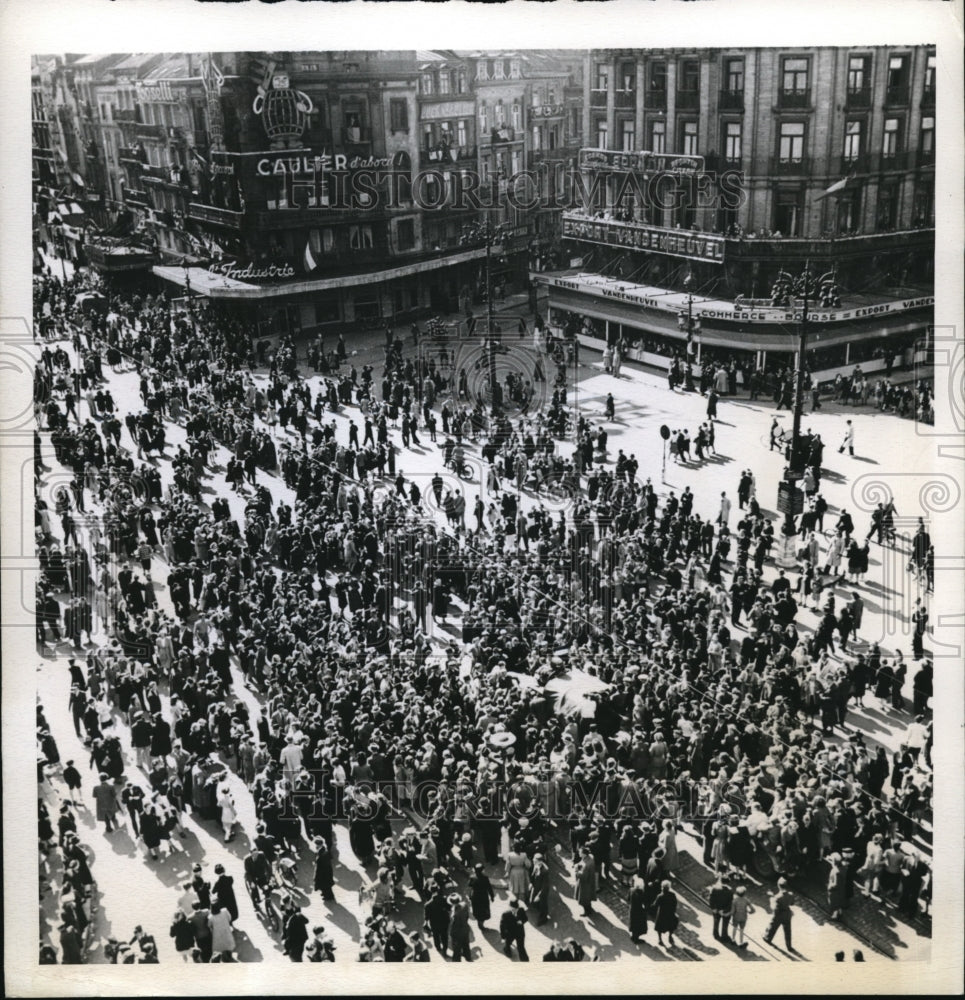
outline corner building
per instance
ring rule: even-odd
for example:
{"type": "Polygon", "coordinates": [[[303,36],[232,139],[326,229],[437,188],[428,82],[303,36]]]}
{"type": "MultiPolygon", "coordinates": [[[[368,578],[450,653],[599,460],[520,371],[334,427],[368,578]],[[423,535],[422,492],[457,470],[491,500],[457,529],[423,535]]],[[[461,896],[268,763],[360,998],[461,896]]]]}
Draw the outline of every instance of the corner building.
{"type": "Polygon", "coordinates": [[[810,370],[828,375],[859,362],[867,373],[883,367],[889,352],[910,365],[924,353],[933,309],[935,114],[935,51],[928,46],[866,48],[598,50],[587,53],[584,76],[584,136],[576,207],[563,212],[563,234],[579,267],[573,273],[535,276],[550,291],[550,306],[558,325],[582,316],[585,340],[593,346],[620,337],[643,359],[666,367],[688,336],[687,309],[696,321],[698,356],[737,356],[742,364],[766,367],[786,364],[795,350],[804,303],[793,298],[778,308],[771,295],[778,274],[826,276],[835,286],[841,305],[808,304],[810,370]]]}

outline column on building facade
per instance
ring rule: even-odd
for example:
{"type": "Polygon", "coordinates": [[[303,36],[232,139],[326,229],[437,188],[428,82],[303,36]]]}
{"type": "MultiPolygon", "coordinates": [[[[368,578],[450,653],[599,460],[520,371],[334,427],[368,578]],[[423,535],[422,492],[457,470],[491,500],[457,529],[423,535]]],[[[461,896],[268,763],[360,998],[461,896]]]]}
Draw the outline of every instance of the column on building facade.
{"type": "Polygon", "coordinates": [[[610,56],[608,60],[607,93],[606,113],[608,146],[611,150],[620,148],[616,133],[616,79],[618,64],[615,57],[610,56]]]}

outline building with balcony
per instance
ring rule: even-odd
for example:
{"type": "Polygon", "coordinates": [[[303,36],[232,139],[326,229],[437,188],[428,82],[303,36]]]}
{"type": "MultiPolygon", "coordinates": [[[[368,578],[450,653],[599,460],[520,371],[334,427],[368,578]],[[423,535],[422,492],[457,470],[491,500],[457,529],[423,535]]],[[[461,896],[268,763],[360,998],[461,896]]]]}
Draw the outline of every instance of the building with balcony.
{"type": "MultiPolygon", "coordinates": [[[[163,278],[216,300],[253,306],[263,332],[312,332],[402,322],[457,308],[461,288],[472,280],[484,249],[459,245],[456,210],[447,203],[446,184],[452,174],[477,166],[474,108],[465,61],[451,53],[349,51],[314,53],[211,53],[196,73],[206,94],[182,126],[189,197],[180,214],[171,207],[170,221],[209,250],[204,268],[185,257],[188,267],[163,265],[155,270],[163,278]]],[[[155,189],[168,187],[161,178],[144,182],[155,189]]]]}
{"type": "Polygon", "coordinates": [[[933,314],[935,50],[925,45],[863,48],[612,50],[591,51],[586,57],[584,123],[587,145],[580,153],[581,181],[574,209],[563,213],[563,228],[573,256],[582,258],[582,276],[544,276],[552,306],[596,319],[599,337],[625,336],[648,344],[665,357],[680,349],[688,333],[663,312],[690,299],[694,313],[703,316],[699,343],[707,350],[747,351],[760,364],[769,354],[782,364],[796,347],[795,324],[804,302],[771,309],[771,292],[780,271],[797,276],[806,266],[836,284],[842,307],[827,309],[812,343],[826,369],[892,350],[903,351],[925,335],[933,314]],[[556,279],[579,285],[554,285],[556,279]]]}

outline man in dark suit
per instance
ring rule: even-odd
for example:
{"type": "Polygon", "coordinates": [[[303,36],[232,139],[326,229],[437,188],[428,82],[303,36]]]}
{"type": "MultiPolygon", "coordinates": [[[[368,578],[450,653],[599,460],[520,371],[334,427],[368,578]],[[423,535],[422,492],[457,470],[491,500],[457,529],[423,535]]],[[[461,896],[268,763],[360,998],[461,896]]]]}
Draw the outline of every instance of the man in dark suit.
{"type": "Polygon", "coordinates": [[[529,962],[525,946],[525,925],[527,921],[526,913],[519,901],[514,899],[510,903],[510,907],[502,916],[500,922],[500,936],[503,941],[503,951],[507,956],[511,956],[511,950],[514,943],[517,947],[520,961],[529,962]]]}

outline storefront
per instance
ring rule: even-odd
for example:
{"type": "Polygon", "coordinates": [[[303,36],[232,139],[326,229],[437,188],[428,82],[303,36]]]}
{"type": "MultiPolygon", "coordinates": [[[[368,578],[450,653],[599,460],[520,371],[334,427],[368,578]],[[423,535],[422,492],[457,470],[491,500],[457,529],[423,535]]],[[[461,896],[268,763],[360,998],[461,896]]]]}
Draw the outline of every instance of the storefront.
{"type": "MultiPolygon", "coordinates": [[[[572,317],[579,317],[580,341],[586,346],[602,350],[605,345],[622,338],[630,358],[666,370],[675,354],[685,351],[688,309],[701,328],[694,339],[696,363],[733,358],[764,370],[789,364],[797,350],[802,311],[800,302],[796,308],[780,309],[760,303],[744,303],[710,299],[621,281],[590,273],[563,274],[534,273],[531,278],[549,291],[549,325],[559,330],[573,325],[572,317]]],[[[934,297],[923,297],[845,305],[844,309],[808,309],[808,366],[824,380],[859,363],[866,373],[885,369],[890,354],[898,366],[919,361],[933,319],[934,297]]]]}
{"type": "Polygon", "coordinates": [[[287,264],[244,264],[228,260],[206,267],[155,266],[152,271],[158,278],[217,302],[235,304],[250,311],[254,307],[253,321],[257,322],[262,335],[308,335],[332,329],[372,329],[458,308],[459,288],[471,283],[486,250],[482,247],[385,269],[312,280],[298,279],[294,268],[287,264]]]}

